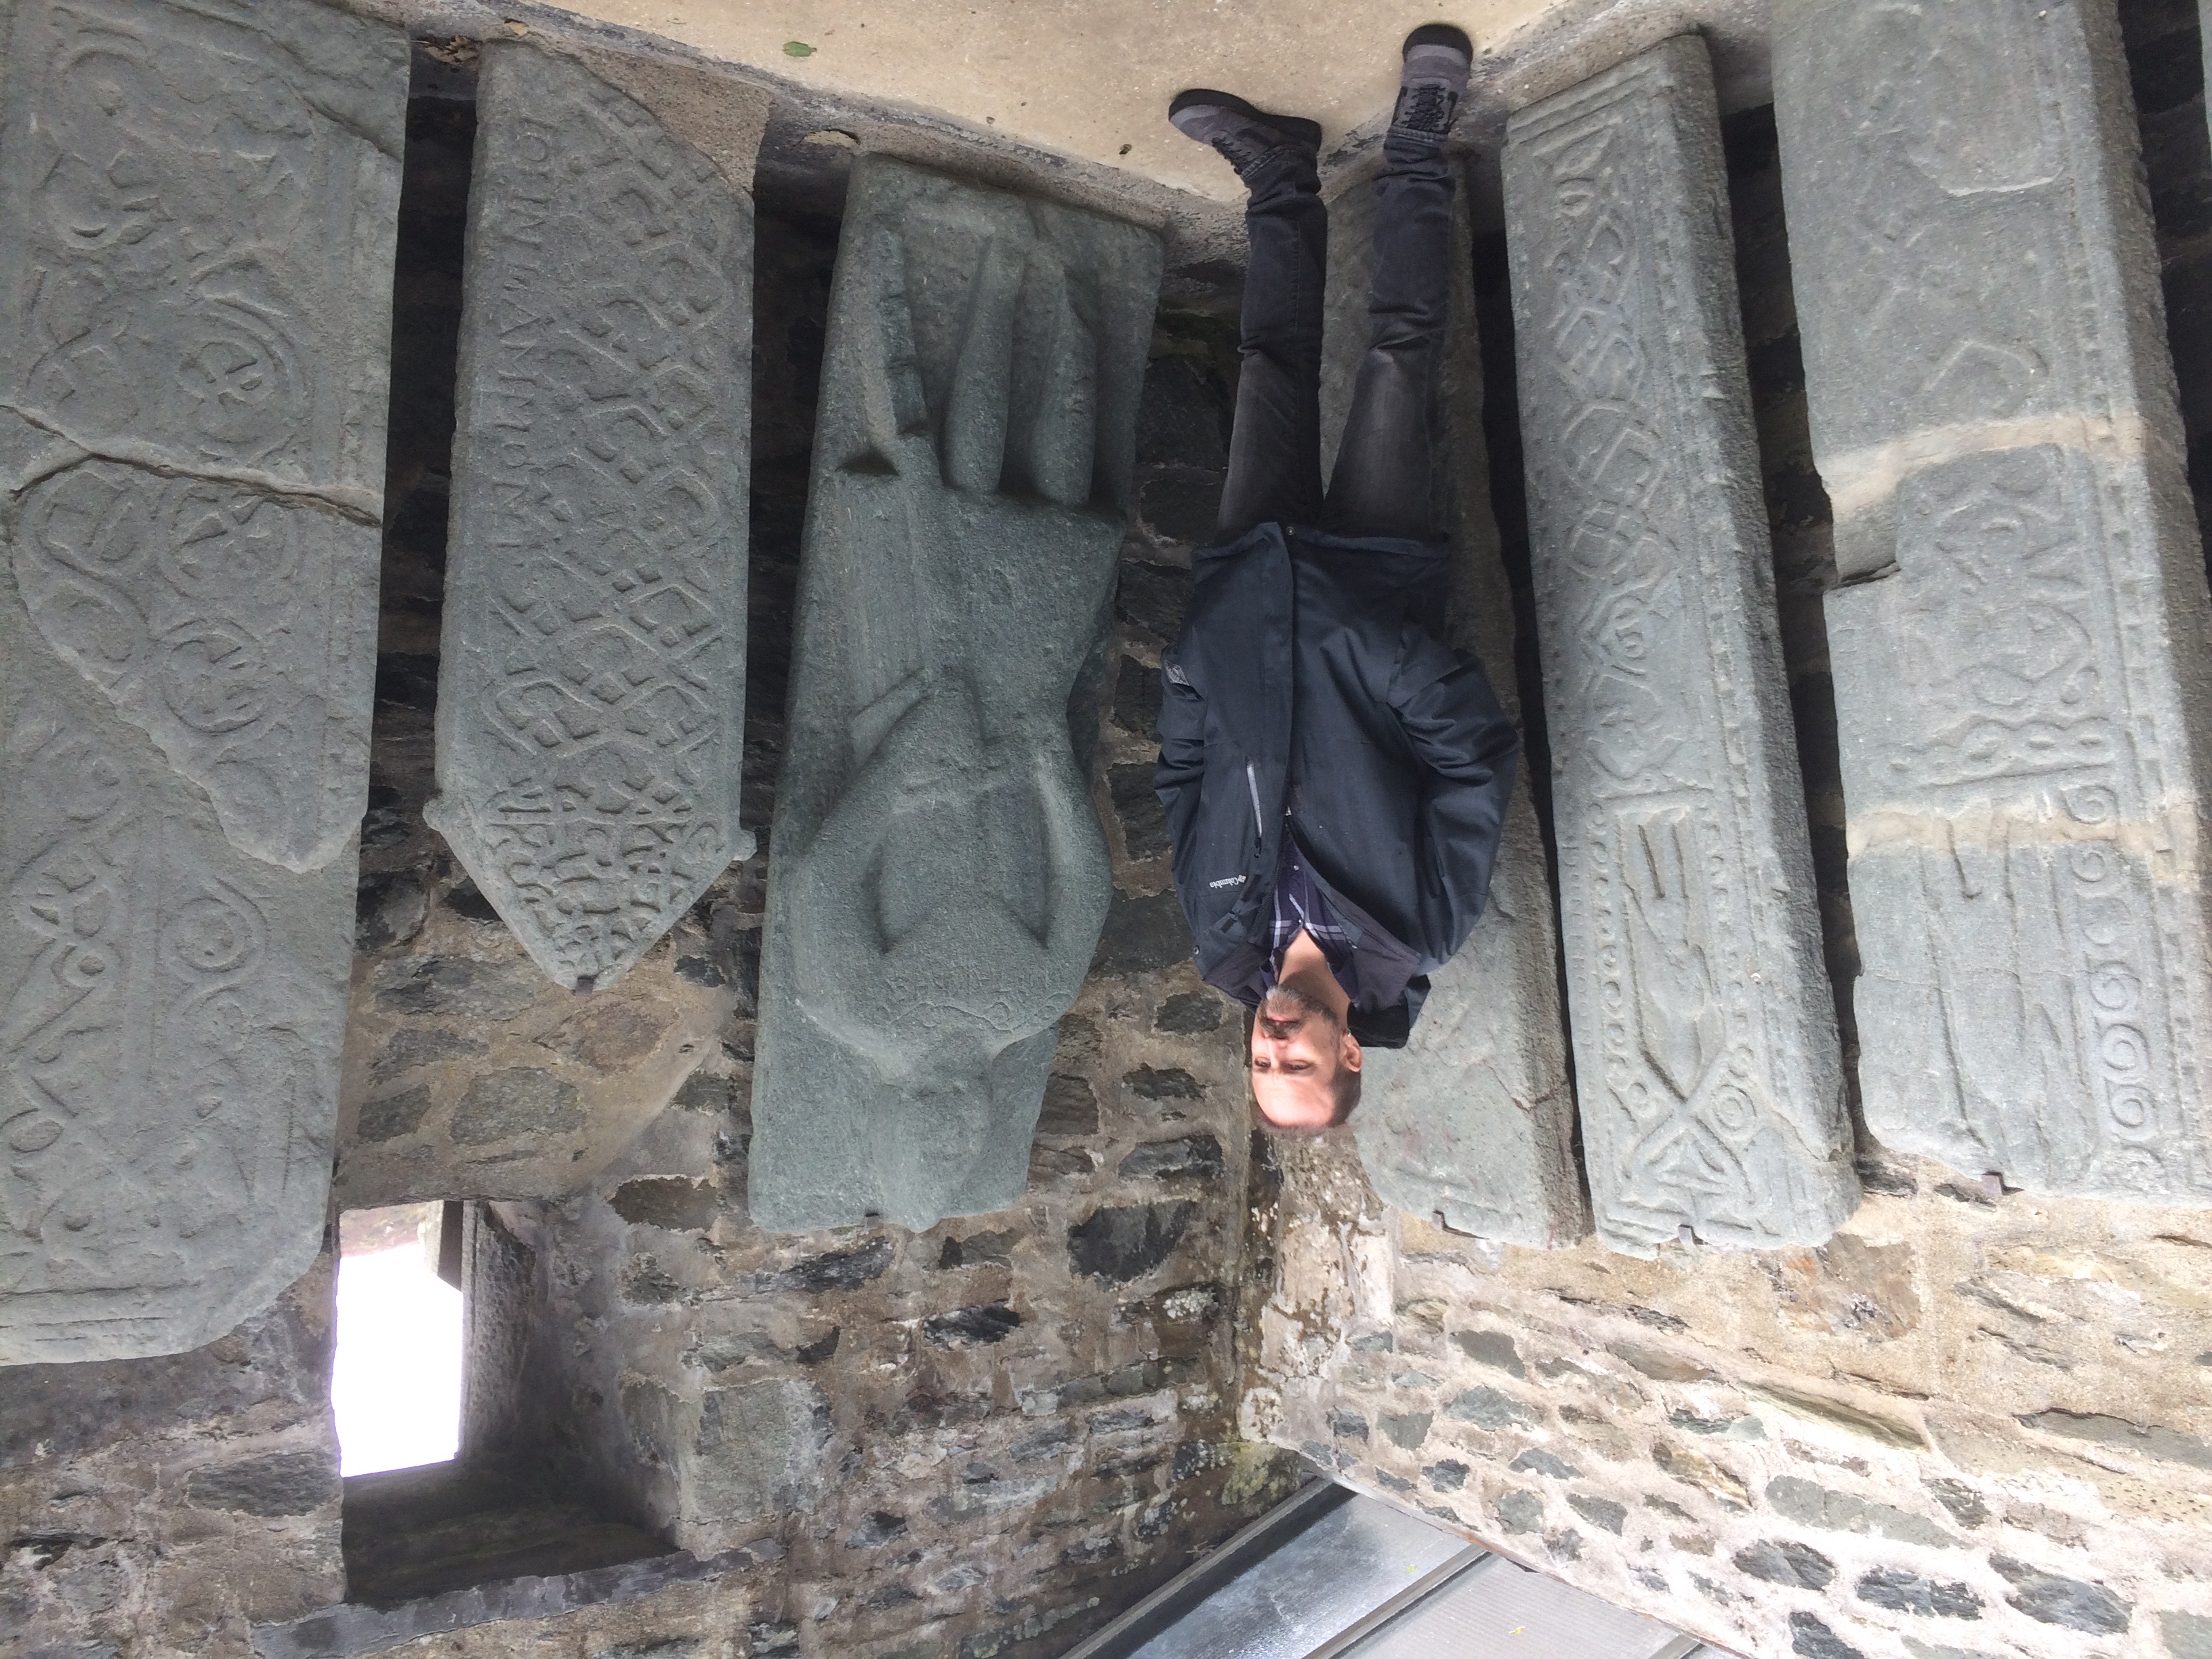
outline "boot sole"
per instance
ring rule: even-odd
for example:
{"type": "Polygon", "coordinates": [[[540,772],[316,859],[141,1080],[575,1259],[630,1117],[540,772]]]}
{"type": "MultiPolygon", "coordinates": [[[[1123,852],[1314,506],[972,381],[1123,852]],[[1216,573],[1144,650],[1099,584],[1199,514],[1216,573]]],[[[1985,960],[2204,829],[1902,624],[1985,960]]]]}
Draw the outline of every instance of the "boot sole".
{"type": "Polygon", "coordinates": [[[1279,131],[1293,142],[1317,149],[1323,133],[1319,123],[1302,118],[1279,115],[1261,110],[1236,95],[1209,88],[1190,88],[1177,94],[1171,101],[1167,114],[1171,124],[1182,110],[1198,106],[1223,109],[1263,123],[1279,131]]]}

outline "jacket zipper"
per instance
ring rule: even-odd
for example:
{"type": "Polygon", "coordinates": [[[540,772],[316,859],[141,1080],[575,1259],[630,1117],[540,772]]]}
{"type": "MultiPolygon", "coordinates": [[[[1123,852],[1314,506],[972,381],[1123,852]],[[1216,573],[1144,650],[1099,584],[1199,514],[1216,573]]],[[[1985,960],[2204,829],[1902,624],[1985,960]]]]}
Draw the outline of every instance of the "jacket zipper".
{"type": "Polygon", "coordinates": [[[1248,782],[1255,818],[1255,848],[1264,845],[1264,818],[1256,782],[1256,775],[1254,763],[1248,761],[1246,767],[1248,782]]]}

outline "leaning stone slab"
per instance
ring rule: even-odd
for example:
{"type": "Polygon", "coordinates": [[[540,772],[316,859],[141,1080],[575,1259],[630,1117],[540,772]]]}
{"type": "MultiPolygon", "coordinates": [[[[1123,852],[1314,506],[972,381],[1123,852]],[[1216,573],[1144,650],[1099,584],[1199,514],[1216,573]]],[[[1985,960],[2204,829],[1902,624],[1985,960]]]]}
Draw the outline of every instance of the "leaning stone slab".
{"type": "Polygon", "coordinates": [[[1864,5],[1786,0],[1776,7],[1777,104],[1815,453],[1835,507],[1840,587],[1826,602],[1847,797],[1850,891],[1864,972],[1856,991],[1867,1122],[1884,1144],[2039,1190],[2111,1199],[2212,1202],[2207,1024],[2212,1021],[2212,928],[2204,883],[2212,634],[2122,46],[2111,0],[1864,5]]]}
{"type": "Polygon", "coordinates": [[[22,1],[0,10],[8,71],[0,138],[0,1364],[149,1356],[199,1346],[260,1310],[311,1265],[321,1243],[334,1133],[373,683],[392,259],[408,70],[404,33],[307,3],[172,7],[149,0],[22,1]]]}
{"type": "Polygon", "coordinates": [[[1686,35],[1511,118],[1504,163],[1536,595],[1552,745],[1565,951],[1586,1162],[1600,1237],[1612,1248],[1645,1255],[1688,1226],[1698,1241],[1749,1249],[1816,1243],[1828,1237],[1858,1201],[1833,1010],[1825,974],[1741,335],[1717,108],[1703,42],[1686,35]]]}
{"type": "MultiPolygon", "coordinates": [[[[1538,1247],[1570,1244],[1587,1232],[1589,1218],[1572,1152],[1574,1118],[1557,976],[1557,942],[1545,855],[1529,788],[1516,788],[1484,917],[1462,950],[1438,971],[1407,1048],[1369,1053],[1356,1126],[1358,1151],[1370,1180],[1386,1204],[1488,1239],[1538,1247]]],[[[1443,453],[1455,556],[1450,638],[1490,667],[1502,703],[1517,717],[1512,599],[1491,506],[1467,204],[1462,191],[1453,327],[1445,374],[1443,453]]],[[[1373,266],[1374,191],[1364,178],[1334,199],[1322,389],[1324,462],[1336,448],[1370,331],[1367,301],[1373,266]]]]}
{"type": "Polygon", "coordinates": [[[752,231],[750,198],[645,108],[574,64],[525,43],[485,46],[461,331],[451,544],[445,593],[437,727],[437,796],[425,814],[532,957],[556,981],[585,990],[610,984],[633,965],[750,842],[738,822],[744,716],[752,231]]]}
{"type": "Polygon", "coordinates": [[[835,283],[799,598],[787,752],[778,790],[763,964],[749,1183],[754,1219],[786,1232],[857,1222],[872,1212],[908,1228],[1006,1206],[1019,1197],[1060,1016],[1079,990],[1111,896],[1107,852],[1077,754],[1095,714],[1075,692],[1103,644],[1132,464],[1135,412],[1162,259],[1153,235],[1125,223],[959,183],[884,157],[866,156],[854,171],[835,283]]]}

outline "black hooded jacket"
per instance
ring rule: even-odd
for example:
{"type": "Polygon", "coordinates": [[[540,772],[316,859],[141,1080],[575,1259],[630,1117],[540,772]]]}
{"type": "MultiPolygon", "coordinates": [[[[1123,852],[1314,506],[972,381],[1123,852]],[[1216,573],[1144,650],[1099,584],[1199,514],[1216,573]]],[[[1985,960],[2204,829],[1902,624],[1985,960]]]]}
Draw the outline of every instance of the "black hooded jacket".
{"type": "Polygon", "coordinates": [[[1486,902],[1519,744],[1479,662],[1443,643],[1449,544],[1338,537],[1271,523],[1195,555],[1195,593],[1182,634],[1163,657],[1164,700],[1156,787],[1168,818],[1175,887],[1194,936],[1200,976],[1251,1007],[1261,995],[1280,836],[1288,832],[1360,938],[1350,1029],[1368,1046],[1402,1046],[1428,988],[1425,976],[1465,942],[1486,902]]]}

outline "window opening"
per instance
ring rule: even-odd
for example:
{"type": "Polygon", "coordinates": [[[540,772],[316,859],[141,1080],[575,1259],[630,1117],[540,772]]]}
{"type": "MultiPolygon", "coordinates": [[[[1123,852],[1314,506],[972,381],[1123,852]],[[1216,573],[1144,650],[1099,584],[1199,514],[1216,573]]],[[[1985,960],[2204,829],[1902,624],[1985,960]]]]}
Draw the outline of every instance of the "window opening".
{"type": "Polygon", "coordinates": [[[429,1202],[346,1212],[341,1216],[337,1315],[337,1346],[331,1392],[345,1476],[452,1461],[458,1452],[463,1374],[463,1313],[459,1243],[461,1205],[429,1202]]]}

